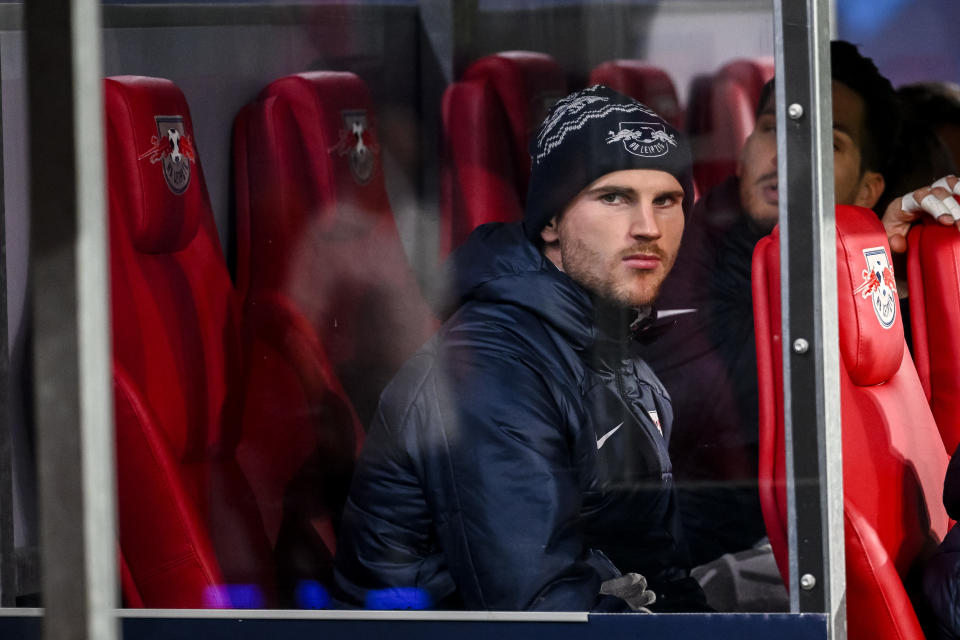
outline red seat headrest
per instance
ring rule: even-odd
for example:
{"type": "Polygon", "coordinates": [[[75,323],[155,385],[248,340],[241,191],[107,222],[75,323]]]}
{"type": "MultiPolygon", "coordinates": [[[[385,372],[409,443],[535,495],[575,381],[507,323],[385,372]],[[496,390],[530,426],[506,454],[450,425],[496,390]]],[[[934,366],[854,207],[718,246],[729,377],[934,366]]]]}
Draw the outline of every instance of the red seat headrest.
{"type": "Polygon", "coordinates": [[[179,89],[167,79],[126,76],[105,79],[108,145],[107,151],[111,198],[116,198],[126,221],[134,247],[139,251],[152,254],[177,252],[187,246],[196,235],[201,211],[209,209],[209,202],[202,178],[191,119],[185,98],[179,89]]]}
{"type": "MultiPolygon", "coordinates": [[[[481,58],[467,68],[463,76],[463,81],[486,81],[492,85],[504,107],[516,148],[515,152],[522,158],[528,158],[527,144],[533,132],[542,122],[551,106],[566,94],[566,81],[562,70],[552,56],[543,53],[524,51],[507,51],[481,58]]],[[[522,166],[528,166],[529,160],[522,166]]]]}
{"type": "Polygon", "coordinates": [[[890,253],[886,237],[873,211],[862,207],[838,206],[836,216],[844,218],[844,225],[837,225],[837,266],[839,283],[849,283],[853,295],[840,293],[838,297],[838,307],[841,320],[839,339],[841,356],[853,382],[861,387],[887,382],[900,367],[905,346],[903,328],[890,253]]]}
{"type": "Polygon", "coordinates": [[[774,76],[774,59],[761,57],[752,59],[738,59],[727,63],[717,71],[716,76],[718,80],[730,81],[738,85],[745,91],[752,109],[756,109],[762,88],[774,76]]]}
{"type": "Polygon", "coordinates": [[[380,147],[371,100],[365,83],[355,74],[346,72],[316,71],[296,74],[274,81],[261,92],[260,98],[269,109],[281,109],[274,117],[285,126],[274,125],[277,139],[271,143],[297,159],[292,165],[279,170],[288,179],[284,183],[291,191],[295,210],[283,212],[289,219],[304,215],[325,228],[343,230],[348,226],[366,228],[391,215],[381,166],[380,147]]]}
{"type": "Polygon", "coordinates": [[[588,85],[603,84],[619,92],[634,98],[647,105],[678,129],[683,126],[683,113],[681,109],[674,84],[670,77],[663,69],[635,60],[611,60],[597,66],[590,74],[588,85]]]}

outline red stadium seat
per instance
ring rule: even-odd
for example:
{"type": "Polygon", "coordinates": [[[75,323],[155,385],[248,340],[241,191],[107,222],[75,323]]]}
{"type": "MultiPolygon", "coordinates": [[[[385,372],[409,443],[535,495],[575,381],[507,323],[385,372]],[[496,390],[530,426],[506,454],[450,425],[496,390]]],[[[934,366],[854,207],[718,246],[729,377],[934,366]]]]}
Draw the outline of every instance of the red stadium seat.
{"type": "MultiPolygon", "coordinates": [[[[895,296],[884,284],[893,281],[885,232],[873,212],[864,208],[840,206],[836,214],[840,363],[848,627],[850,639],[923,639],[923,635],[907,591],[913,592],[915,574],[948,530],[948,518],[940,498],[948,458],[903,338],[903,328],[895,296]]],[[[781,573],[787,573],[785,459],[783,435],[779,255],[779,229],[756,245],[753,262],[753,285],[760,392],[760,491],[765,523],[781,573]]]]}
{"type": "Polygon", "coordinates": [[[946,227],[924,215],[923,224],[915,225],[908,237],[909,247],[907,257],[911,324],[913,332],[913,350],[918,372],[947,451],[953,452],[960,443],[960,370],[957,365],[960,360],[960,333],[957,329],[957,310],[960,306],[960,236],[954,227],[946,227]]]}
{"type": "Polygon", "coordinates": [[[683,128],[683,114],[674,84],[669,75],[663,69],[635,60],[612,60],[595,67],[589,77],[588,85],[602,84],[622,93],[632,97],[649,106],[679,130],[683,128]]]}
{"type": "Polygon", "coordinates": [[[126,76],[105,80],[115,409],[116,427],[119,529],[126,602],[153,607],[190,607],[264,604],[271,591],[272,572],[267,541],[252,496],[229,446],[239,428],[235,400],[236,378],[241,369],[238,309],[217,236],[187,104],[180,90],[168,80],[126,76]]]}
{"type": "Polygon", "coordinates": [[[235,177],[237,201],[239,240],[238,273],[248,274],[243,334],[248,355],[243,435],[238,448],[241,463],[255,489],[270,539],[279,546],[278,555],[290,560],[290,545],[300,545],[305,535],[317,543],[303,553],[320,553],[312,572],[326,574],[335,546],[335,530],[355,458],[363,439],[362,425],[370,421],[384,385],[436,328],[436,321],[426,305],[405,256],[385,189],[375,117],[366,86],[354,73],[312,72],[289,76],[273,82],[237,116],[234,129],[235,177]]]}
{"type": "Polygon", "coordinates": [[[745,140],[755,126],[755,112],[763,85],[774,76],[773,59],[759,58],[734,60],[721,67],[712,77],[695,79],[691,87],[687,117],[687,130],[691,138],[694,155],[694,176],[700,192],[705,193],[735,172],[739,154],[745,140]]]}
{"type": "Polygon", "coordinates": [[[245,150],[246,177],[237,170],[238,194],[249,193],[249,262],[250,285],[246,308],[259,303],[258,295],[274,299],[280,293],[314,331],[348,397],[364,425],[374,411],[383,386],[438,325],[424,301],[402,245],[384,185],[376,121],[366,86],[355,74],[342,72],[311,72],[281,78],[264,89],[250,112],[244,110],[238,118],[235,134],[245,150]]]}
{"type": "Polygon", "coordinates": [[[487,222],[516,220],[522,217],[530,171],[530,160],[527,147],[530,136],[542,121],[551,105],[567,93],[563,71],[552,57],[542,53],[510,51],[481,58],[468,67],[461,81],[451,84],[444,94],[442,111],[445,137],[445,157],[442,169],[442,190],[440,244],[440,258],[444,257],[464,240],[475,227],[487,222]]]}

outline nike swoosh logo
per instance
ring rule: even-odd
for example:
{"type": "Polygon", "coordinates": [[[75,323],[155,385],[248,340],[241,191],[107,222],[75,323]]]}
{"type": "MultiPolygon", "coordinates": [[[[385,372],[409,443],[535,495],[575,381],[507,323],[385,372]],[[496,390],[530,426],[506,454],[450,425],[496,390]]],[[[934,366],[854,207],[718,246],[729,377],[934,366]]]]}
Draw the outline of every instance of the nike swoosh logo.
{"type": "Polygon", "coordinates": [[[622,422],[606,433],[601,437],[597,441],[597,449],[599,450],[607,440],[609,438],[618,430],[623,426],[624,422],[622,422]]]}
{"type": "Polygon", "coordinates": [[[697,312],[699,310],[695,308],[688,308],[686,309],[678,309],[658,310],[657,317],[661,319],[670,317],[675,316],[688,314],[697,312]]]}

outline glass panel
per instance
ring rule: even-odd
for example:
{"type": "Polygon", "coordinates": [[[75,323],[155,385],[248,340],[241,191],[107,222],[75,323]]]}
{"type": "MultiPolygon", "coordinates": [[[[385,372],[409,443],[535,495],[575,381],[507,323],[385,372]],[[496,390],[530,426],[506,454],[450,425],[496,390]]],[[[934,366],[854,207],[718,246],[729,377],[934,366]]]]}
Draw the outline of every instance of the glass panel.
{"type": "MultiPolygon", "coordinates": [[[[772,8],[763,2],[423,2],[415,3],[104,3],[108,178],[121,571],[124,602],[129,607],[452,609],[682,610],[785,611],[788,605],[776,563],[786,556],[784,527],[766,545],[758,490],[759,428],[749,269],[753,244],[768,231],[779,183],[763,85],[772,74],[772,8]],[[600,91],[558,100],[599,80],[639,96],[658,116],[600,91]],[[615,169],[653,169],[658,183],[645,173],[580,191],[615,169]],[[520,219],[526,206],[530,241],[519,226],[489,228],[466,240],[476,224],[520,219]],[[652,315],[648,306],[676,251],[680,254],[652,315]],[[550,117],[534,147],[535,169],[531,179],[525,142],[550,117]],[[565,147],[587,132],[598,133],[587,153],[565,147]],[[644,574],[656,603],[636,580],[616,581],[619,572],[644,574]],[[674,160],[687,144],[695,161],[690,173],[674,160]],[[757,198],[760,214],[745,210],[749,198],[757,198]]],[[[5,130],[17,121],[5,93],[14,52],[3,58],[5,130]]]]}
{"type": "Polygon", "coordinates": [[[749,136],[751,193],[776,214],[775,126],[753,129],[764,85],[773,73],[773,10],[765,3],[444,2],[249,4],[104,3],[106,96],[120,535],[124,601],[128,606],[628,610],[786,611],[786,596],[766,535],[757,489],[758,416],[749,273],[752,245],[765,231],[740,212],[736,172],[740,149],[749,136]],[[600,81],[639,97],[648,108],[602,90],[563,97],[600,81]],[[589,185],[619,169],[645,169],[636,182],[589,185]],[[527,208],[526,232],[514,222],[466,238],[479,223],[518,220],[527,208]],[[644,575],[656,603],[636,584],[615,581],[618,572],[644,575]],[[660,289],[686,226],[673,274],[660,289]],[[537,134],[533,175],[526,142],[537,134]],[[649,313],[659,287],[658,316],[649,313]]]}

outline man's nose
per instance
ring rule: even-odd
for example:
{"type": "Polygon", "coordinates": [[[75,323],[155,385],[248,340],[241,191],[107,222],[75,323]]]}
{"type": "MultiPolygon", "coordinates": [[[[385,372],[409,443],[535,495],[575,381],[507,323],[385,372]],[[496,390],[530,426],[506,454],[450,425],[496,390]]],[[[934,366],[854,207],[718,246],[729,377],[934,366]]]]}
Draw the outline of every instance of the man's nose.
{"type": "Polygon", "coordinates": [[[638,205],[632,213],[629,232],[632,237],[639,238],[656,239],[662,235],[661,231],[654,207],[651,203],[644,203],[638,205]]]}

